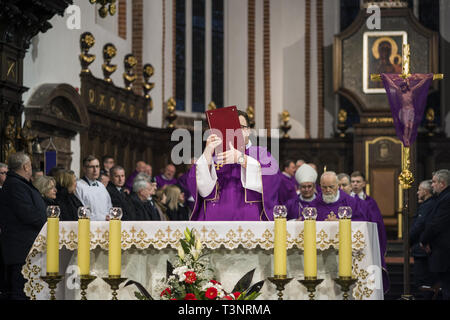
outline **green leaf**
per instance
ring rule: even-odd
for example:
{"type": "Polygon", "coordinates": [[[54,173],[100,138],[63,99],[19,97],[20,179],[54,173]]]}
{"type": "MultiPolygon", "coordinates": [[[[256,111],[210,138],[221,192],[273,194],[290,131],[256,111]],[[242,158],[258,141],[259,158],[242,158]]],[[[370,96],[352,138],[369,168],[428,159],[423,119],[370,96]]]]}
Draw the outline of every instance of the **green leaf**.
{"type": "Polygon", "coordinates": [[[172,275],[174,268],[173,266],[169,260],[167,260],[166,276],[166,279],[168,279],[170,275],[172,275]]]}
{"type": "Polygon", "coordinates": [[[143,285],[135,281],[131,280],[130,280],[125,284],[124,288],[125,287],[129,285],[133,285],[134,284],[138,289],[141,295],[142,294],[146,299],[147,300],[154,300],[149,293],[144,287],[143,285]]]}
{"type": "Polygon", "coordinates": [[[250,285],[252,281],[255,270],[256,269],[253,269],[245,274],[237,283],[234,287],[232,291],[232,292],[236,292],[236,291],[240,292],[244,292],[250,285]]]}
{"type": "Polygon", "coordinates": [[[253,293],[259,293],[261,290],[263,286],[265,281],[263,280],[261,280],[253,285],[246,291],[246,295],[249,295],[253,293]]]}
{"type": "Polygon", "coordinates": [[[188,243],[185,240],[181,239],[180,238],[180,243],[186,255],[187,254],[190,252],[189,247],[190,247],[188,243]]]}

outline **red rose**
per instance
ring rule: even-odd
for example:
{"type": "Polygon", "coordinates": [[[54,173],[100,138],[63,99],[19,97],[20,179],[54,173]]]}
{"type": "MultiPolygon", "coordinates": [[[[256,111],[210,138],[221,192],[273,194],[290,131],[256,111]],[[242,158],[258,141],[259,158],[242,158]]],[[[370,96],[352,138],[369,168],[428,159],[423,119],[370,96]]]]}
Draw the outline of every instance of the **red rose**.
{"type": "Polygon", "coordinates": [[[166,288],[166,289],[162,291],[160,295],[161,297],[165,295],[169,295],[169,296],[171,295],[171,291],[170,288],[166,288]]]}
{"type": "Polygon", "coordinates": [[[212,300],[213,298],[214,300],[217,296],[217,289],[213,287],[209,287],[211,288],[208,288],[205,294],[205,297],[212,300]]]}
{"type": "Polygon", "coordinates": [[[195,272],[189,271],[185,272],[184,274],[186,277],[185,282],[189,284],[192,284],[197,280],[195,272]]]}
{"type": "Polygon", "coordinates": [[[187,293],[184,298],[184,300],[197,300],[195,294],[191,293],[187,293]]]}
{"type": "Polygon", "coordinates": [[[228,300],[232,300],[234,299],[230,296],[228,295],[223,297],[225,298],[223,299],[228,300]]]}
{"type": "Polygon", "coordinates": [[[221,283],[213,279],[209,281],[215,285],[217,284],[220,285],[221,285],[221,283]]]}
{"type": "Polygon", "coordinates": [[[233,292],[233,294],[236,300],[241,294],[240,292],[233,292]]]}

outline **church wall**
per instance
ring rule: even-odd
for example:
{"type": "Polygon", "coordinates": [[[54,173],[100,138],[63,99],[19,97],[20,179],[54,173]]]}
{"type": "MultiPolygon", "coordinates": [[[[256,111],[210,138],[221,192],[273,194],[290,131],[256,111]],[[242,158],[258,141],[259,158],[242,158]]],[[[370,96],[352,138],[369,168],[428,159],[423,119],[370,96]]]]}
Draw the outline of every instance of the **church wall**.
{"type": "MultiPolygon", "coordinates": [[[[24,85],[30,89],[23,96],[24,105],[27,106],[27,101],[37,87],[45,83],[67,83],[76,88],[80,88],[80,80],[79,75],[81,68],[78,58],[80,52],[79,39],[82,33],[88,31],[92,33],[96,39],[95,45],[89,52],[96,55],[96,60],[89,66],[93,75],[98,78],[103,78],[101,67],[103,62],[102,51],[104,44],[111,42],[117,47],[117,55],[111,62],[118,65],[117,71],[112,75],[112,79],[117,86],[123,86],[122,73],[124,72],[123,57],[131,51],[132,30],[131,19],[132,8],[131,2],[127,0],[127,39],[123,39],[118,36],[118,13],[114,16],[109,16],[103,20],[97,16],[95,8],[88,1],[76,0],[73,3],[81,8],[81,29],[70,30],[66,24],[71,15],[67,13],[63,16],[55,16],[50,21],[53,27],[45,33],[41,33],[34,37],[24,60],[24,85]]],[[[80,139],[79,134],[71,141],[72,161],[71,169],[79,174],[80,152],[80,139]]]]}

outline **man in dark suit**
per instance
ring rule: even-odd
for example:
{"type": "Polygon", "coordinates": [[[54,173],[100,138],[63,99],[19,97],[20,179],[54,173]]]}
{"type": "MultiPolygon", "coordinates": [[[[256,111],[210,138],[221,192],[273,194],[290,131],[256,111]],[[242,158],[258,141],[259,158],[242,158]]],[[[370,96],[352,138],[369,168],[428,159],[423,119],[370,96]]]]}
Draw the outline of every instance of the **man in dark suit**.
{"type": "Polygon", "coordinates": [[[33,244],[35,239],[46,222],[46,205],[38,190],[34,187],[30,181],[32,174],[32,168],[30,158],[25,154],[21,152],[10,155],[8,160],[9,170],[7,177],[2,189],[0,204],[1,204],[1,216],[0,225],[2,232],[2,241],[1,241],[6,270],[7,295],[9,299],[18,300],[28,299],[24,293],[25,280],[21,272],[27,256],[33,244]]]}
{"type": "Polygon", "coordinates": [[[415,283],[418,288],[426,286],[427,287],[431,287],[437,282],[436,275],[429,270],[429,262],[428,255],[424,249],[419,245],[420,238],[425,229],[426,222],[430,219],[430,215],[433,209],[436,200],[433,196],[432,185],[432,180],[424,180],[419,185],[417,194],[418,198],[418,201],[420,205],[414,218],[414,221],[411,227],[410,234],[411,253],[414,258],[414,268],[413,268],[415,283]]]}
{"type": "Polygon", "coordinates": [[[125,182],[125,171],[123,167],[119,166],[115,166],[110,169],[110,181],[106,188],[110,195],[113,207],[118,207],[122,208],[123,214],[122,220],[127,221],[132,221],[136,220],[136,214],[135,209],[132,202],[127,193],[129,191],[124,188],[125,182]]]}
{"type": "Polygon", "coordinates": [[[153,201],[152,197],[155,193],[156,189],[155,185],[145,180],[138,179],[140,180],[135,181],[133,185],[133,194],[130,196],[136,211],[136,220],[142,221],[155,220],[161,220],[160,215],[153,201]]]}
{"type": "Polygon", "coordinates": [[[438,273],[438,277],[441,283],[443,298],[445,300],[450,300],[450,186],[450,171],[445,169],[433,173],[432,184],[433,191],[437,196],[436,202],[430,216],[430,220],[426,224],[425,230],[421,237],[421,245],[430,255],[430,271],[438,273]]]}

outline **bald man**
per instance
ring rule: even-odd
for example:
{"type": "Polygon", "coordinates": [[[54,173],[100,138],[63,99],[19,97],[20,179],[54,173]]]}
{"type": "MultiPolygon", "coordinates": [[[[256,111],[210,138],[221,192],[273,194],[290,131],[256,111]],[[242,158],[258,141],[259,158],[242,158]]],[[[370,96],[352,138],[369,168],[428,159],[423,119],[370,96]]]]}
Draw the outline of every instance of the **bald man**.
{"type": "Polygon", "coordinates": [[[147,164],[143,161],[138,161],[136,164],[136,168],[134,172],[128,177],[125,183],[125,188],[130,192],[132,191],[133,187],[134,180],[137,175],[142,172],[145,172],[147,169],[147,164]]]}
{"type": "Polygon", "coordinates": [[[172,164],[168,164],[165,168],[162,174],[157,176],[156,177],[157,188],[160,189],[164,187],[166,185],[172,185],[177,184],[177,179],[175,178],[176,170],[175,166],[172,164]]]}
{"type": "Polygon", "coordinates": [[[317,221],[329,221],[338,220],[338,208],[344,206],[349,206],[352,210],[352,221],[366,221],[366,218],[355,199],[343,191],[339,189],[338,179],[336,173],[332,171],[328,171],[323,173],[320,179],[321,194],[316,202],[317,214],[317,221]]]}

